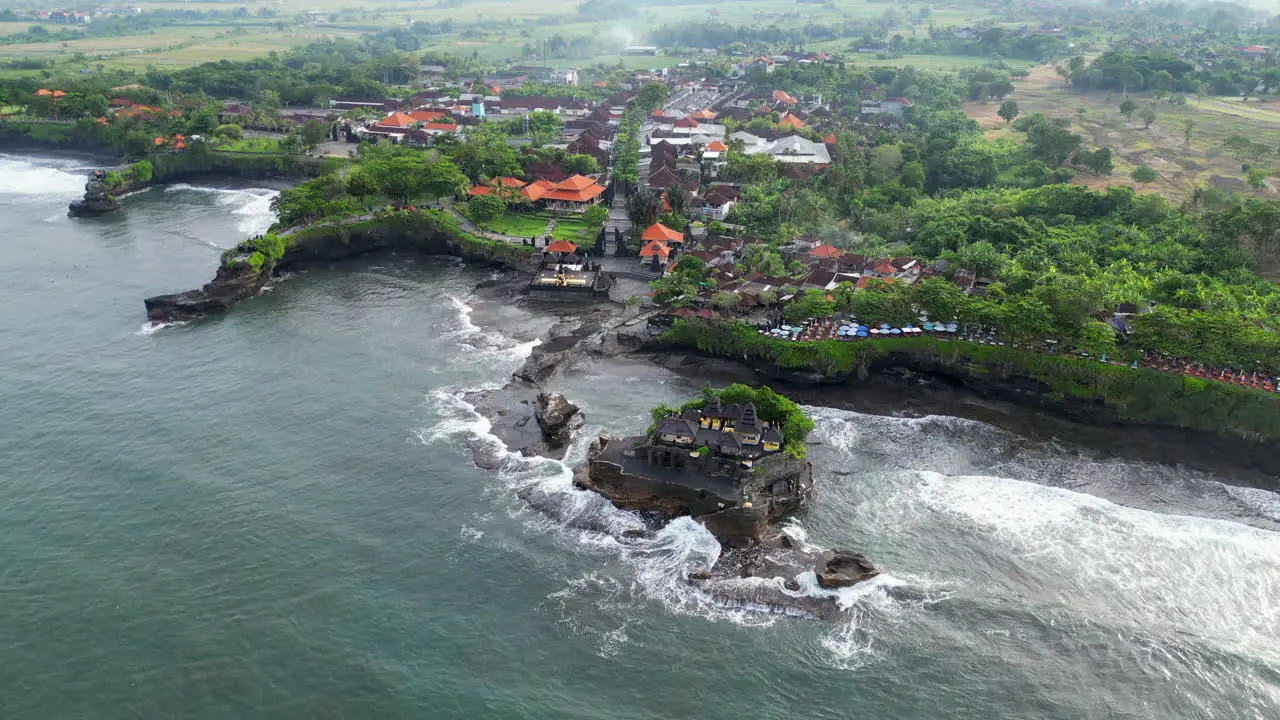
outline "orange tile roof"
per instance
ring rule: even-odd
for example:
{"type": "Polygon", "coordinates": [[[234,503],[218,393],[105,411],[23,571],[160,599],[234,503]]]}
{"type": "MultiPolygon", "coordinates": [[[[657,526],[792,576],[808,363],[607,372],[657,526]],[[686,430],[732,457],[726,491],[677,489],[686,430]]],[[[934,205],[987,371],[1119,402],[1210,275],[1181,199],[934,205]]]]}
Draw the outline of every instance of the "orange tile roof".
{"type": "Polygon", "coordinates": [[[840,257],[844,252],[832,245],[822,244],[810,251],[808,254],[815,257],[836,258],[840,257]]]}
{"type": "Polygon", "coordinates": [[[53,96],[53,91],[43,88],[37,90],[34,94],[37,96],[53,96]]]}
{"type": "Polygon", "coordinates": [[[780,119],[780,124],[788,125],[790,127],[797,130],[801,129],[807,126],[805,122],[797,116],[788,112],[787,114],[780,119]]]}
{"type": "Polygon", "coordinates": [[[595,181],[580,175],[576,175],[559,183],[554,184],[540,179],[520,190],[520,195],[532,201],[545,199],[555,201],[578,202],[588,202],[604,192],[605,187],[598,185],[595,181]]]}
{"type": "Polygon", "coordinates": [[[536,201],[542,199],[550,190],[554,189],[554,185],[544,180],[540,179],[522,188],[518,194],[532,201],[536,201]]]}
{"type": "Polygon", "coordinates": [[[458,125],[454,123],[425,123],[424,129],[441,131],[446,132],[456,132],[458,128],[458,125]]]}
{"type": "Polygon", "coordinates": [[[669,256],[670,251],[660,240],[653,240],[644,246],[640,252],[640,257],[655,257],[653,256],[665,257],[669,256]]]}
{"type": "Polygon", "coordinates": [[[545,193],[544,199],[574,202],[587,202],[593,199],[605,191],[604,187],[597,185],[593,185],[589,187],[581,190],[567,190],[559,188],[554,188],[545,193]]]}
{"type": "Polygon", "coordinates": [[[54,98],[60,98],[66,96],[65,92],[60,90],[56,90],[51,93],[54,98]]]}
{"type": "Polygon", "coordinates": [[[717,152],[724,152],[728,150],[727,144],[719,140],[714,140],[705,147],[706,151],[717,152]]]}
{"type": "Polygon", "coordinates": [[[775,101],[787,104],[795,104],[798,102],[796,98],[781,90],[775,90],[772,96],[775,101]]]}
{"type": "Polygon", "coordinates": [[[407,113],[396,113],[399,114],[406,114],[411,118],[417,121],[426,122],[430,122],[445,117],[446,113],[442,111],[418,110],[407,113]]]}
{"type": "Polygon", "coordinates": [[[833,145],[837,144],[837,139],[836,134],[833,132],[827,134],[823,139],[824,144],[833,145]]]}
{"type": "Polygon", "coordinates": [[[596,184],[594,180],[580,174],[577,174],[556,184],[556,189],[573,190],[582,190],[596,184]]]}
{"type": "Polygon", "coordinates": [[[472,196],[488,196],[492,194],[494,188],[484,185],[474,186],[468,190],[468,194],[472,196]]]}
{"type": "Polygon", "coordinates": [[[672,241],[683,242],[683,233],[672,229],[665,226],[660,223],[655,223],[643,231],[642,236],[642,240],[647,241],[672,241]]]}
{"type": "Polygon", "coordinates": [[[407,114],[398,111],[391,114],[377,123],[379,124],[389,126],[404,127],[408,127],[420,121],[407,114]]]}
{"type": "Polygon", "coordinates": [[[508,176],[504,176],[489,180],[489,185],[496,186],[500,185],[509,188],[523,188],[527,183],[520,179],[508,176]]]}
{"type": "Polygon", "coordinates": [[[560,239],[547,245],[544,249],[546,252],[561,253],[574,253],[578,248],[578,246],[566,240],[560,239]]]}
{"type": "Polygon", "coordinates": [[[711,120],[716,118],[717,114],[709,109],[703,109],[694,113],[689,116],[697,120],[711,120]]]}

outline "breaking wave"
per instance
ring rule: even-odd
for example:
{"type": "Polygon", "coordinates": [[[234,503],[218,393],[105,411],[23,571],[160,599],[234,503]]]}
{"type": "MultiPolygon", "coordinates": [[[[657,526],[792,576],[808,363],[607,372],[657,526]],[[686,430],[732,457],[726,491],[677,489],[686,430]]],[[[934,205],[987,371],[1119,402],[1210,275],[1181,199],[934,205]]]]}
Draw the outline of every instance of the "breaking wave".
{"type": "MultiPolygon", "coordinates": [[[[976,422],[946,418],[898,419],[816,408],[818,453],[829,470],[820,474],[811,522],[826,537],[872,537],[877,545],[909,560],[911,569],[963,598],[999,606],[1012,605],[1033,613],[1064,614],[1078,622],[1107,625],[1123,632],[1181,641],[1190,638],[1216,651],[1239,654],[1280,668],[1280,533],[1233,519],[1189,514],[1185,509],[1224,486],[1171,468],[1118,461],[1088,463],[1090,494],[1059,486],[1064,478],[1039,469],[1058,466],[1042,457],[1025,459],[1015,437],[976,422]],[[1133,486],[1144,487],[1154,474],[1163,491],[1150,507],[1135,507],[1098,496],[1110,491],[1128,500],[1133,486]],[[990,467],[1020,469],[1021,479],[979,472],[990,467]]],[[[1267,491],[1228,487],[1222,494],[1240,501],[1229,512],[1239,516],[1248,505],[1262,521],[1276,510],[1276,495],[1267,491]]]]}
{"type": "Polygon", "coordinates": [[[55,167],[56,161],[42,161],[38,164],[18,156],[0,155],[0,195],[47,196],[59,198],[64,197],[70,199],[82,194],[87,180],[87,170],[82,170],[72,163],[60,163],[66,167],[55,167]]]}
{"type": "Polygon", "coordinates": [[[255,235],[265,232],[276,219],[269,204],[280,192],[262,188],[231,189],[211,188],[180,183],[166,187],[165,192],[201,193],[212,196],[218,206],[231,207],[229,214],[237,218],[236,229],[244,234],[255,235]]]}
{"type": "MultiPolygon", "coordinates": [[[[821,589],[812,570],[795,577],[800,589],[787,589],[780,579],[735,579],[708,581],[704,586],[691,583],[688,576],[711,570],[723,552],[718,540],[692,518],[679,518],[650,533],[640,515],[619,509],[600,495],[574,487],[571,468],[586,461],[589,443],[604,428],[587,426],[578,433],[563,461],[513,454],[492,431],[492,424],[464,398],[470,390],[498,388],[499,382],[480,388],[435,390],[427,398],[440,420],[417,434],[424,446],[448,441],[464,446],[489,467],[496,467],[499,500],[531,531],[550,535],[574,552],[620,562],[627,570],[618,576],[598,570],[566,579],[566,586],[546,600],[570,615],[585,604],[617,610],[626,617],[642,605],[657,602],[669,612],[752,627],[769,626],[786,616],[812,617],[797,607],[753,601],[760,589],[797,598],[820,598],[849,612],[821,643],[837,663],[856,663],[868,655],[864,647],[871,632],[869,618],[901,613],[906,607],[891,592],[904,583],[887,574],[854,587],[833,591],[821,589]]],[[[457,297],[448,298],[459,317],[450,334],[462,347],[493,355],[493,376],[504,377],[529,355],[537,341],[522,344],[473,324],[471,307],[457,297]]],[[[625,619],[621,627],[595,628],[602,656],[609,657],[628,641],[625,619]]],[[[806,531],[796,523],[787,530],[800,538],[806,531]]],[[[463,535],[474,538],[473,528],[464,528],[463,535]]],[[[575,616],[575,632],[582,631],[575,616]]]]}

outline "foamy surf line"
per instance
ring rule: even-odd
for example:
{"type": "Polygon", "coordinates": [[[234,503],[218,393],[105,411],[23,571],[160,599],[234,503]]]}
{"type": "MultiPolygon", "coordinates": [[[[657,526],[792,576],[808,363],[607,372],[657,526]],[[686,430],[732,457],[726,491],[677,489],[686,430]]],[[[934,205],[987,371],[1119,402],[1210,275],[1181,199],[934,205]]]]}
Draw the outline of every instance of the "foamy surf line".
{"type": "Polygon", "coordinates": [[[276,219],[271,207],[272,201],[280,192],[265,188],[228,189],[197,186],[184,183],[179,183],[165,187],[165,192],[192,192],[213,195],[217,204],[221,206],[237,205],[229,214],[243,218],[236,225],[236,230],[249,234],[259,234],[265,232],[276,219]]]}
{"type": "MultiPolygon", "coordinates": [[[[798,589],[787,589],[781,579],[735,578],[712,581],[702,586],[688,581],[691,574],[710,571],[722,554],[722,547],[706,528],[691,518],[676,518],[649,537],[626,537],[626,532],[647,527],[638,515],[617,508],[600,496],[573,486],[570,465],[557,460],[513,454],[491,430],[492,424],[464,399],[463,393],[439,390],[429,396],[443,419],[432,429],[419,435],[424,444],[453,440],[480,445],[503,458],[497,475],[507,493],[523,499],[538,492],[538,508],[523,503],[510,515],[537,532],[552,533],[579,553],[617,557],[629,568],[630,582],[624,582],[629,607],[656,601],[670,612],[751,627],[770,626],[783,617],[815,618],[813,614],[798,607],[759,601],[760,590],[797,598],[807,598],[829,602],[844,612],[843,618],[821,643],[837,666],[859,665],[874,655],[867,652],[873,619],[899,617],[913,605],[899,601],[891,592],[907,583],[887,574],[849,588],[828,591],[820,587],[812,570],[797,576],[798,589]],[[549,510],[544,506],[548,500],[559,504],[549,510]]],[[[590,434],[584,430],[570,448],[569,462],[584,459],[590,434]]],[[[571,587],[561,592],[572,593],[574,586],[591,587],[595,584],[569,579],[571,587]]],[[[803,528],[790,531],[803,536],[803,528]]]]}
{"type": "Polygon", "coordinates": [[[963,527],[971,542],[985,545],[993,555],[1013,558],[1035,586],[1044,585],[1042,603],[1065,603],[1071,612],[1094,621],[1147,633],[1195,636],[1222,649],[1280,665],[1275,639],[1280,635],[1280,533],[1227,520],[1167,514],[1123,506],[1095,496],[1019,480],[984,476],[948,476],[920,471],[918,483],[904,488],[874,522],[889,528],[963,527]]]}
{"type": "Polygon", "coordinates": [[[183,326],[189,324],[188,321],[176,321],[174,322],[148,322],[143,324],[134,334],[144,336],[150,336],[164,329],[183,326]]]}
{"type": "Polygon", "coordinates": [[[32,162],[21,158],[0,157],[0,195],[4,194],[30,196],[74,196],[82,193],[87,180],[87,174],[78,174],[32,162]]]}

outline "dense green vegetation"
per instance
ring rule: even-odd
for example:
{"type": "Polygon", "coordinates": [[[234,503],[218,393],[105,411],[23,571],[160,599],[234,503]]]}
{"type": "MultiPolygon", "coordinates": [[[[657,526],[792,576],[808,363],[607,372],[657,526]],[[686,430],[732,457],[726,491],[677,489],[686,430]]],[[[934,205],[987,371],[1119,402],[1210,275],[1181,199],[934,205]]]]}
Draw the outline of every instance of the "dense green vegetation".
{"type": "Polygon", "coordinates": [[[1122,419],[1133,422],[1187,427],[1214,433],[1228,431],[1270,439],[1280,439],[1280,397],[1253,389],[1184,376],[1057,355],[1049,355],[1017,349],[929,337],[899,338],[857,342],[830,340],[811,342],[790,342],[759,335],[754,329],[735,320],[680,320],[662,339],[665,343],[713,355],[741,359],[765,367],[835,376],[853,373],[893,354],[910,358],[931,369],[950,372],[963,377],[990,377],[998,381],[1013,376],[1029,376],[1048,387],[1048,400],[1102,401],[1122,419]]]}
{"type": "MultiPolygon", "coordinates": [[[[772,165],[730,152],[728,175],[746,184],[729,218],[767,242],[749,249],[734,269],[774,278],[789,274],[799,287],[806,269],[785,266],[775,249],[801,235],[814,235],[847,251],[873,256],[909,255],[929,264],[945,259],[941,276],[912,285],[874,282],[856,293],[847,283],[830,292],[803,293],[783,311],[794,320],[844,311],[868,319],[907,322],[923,311],[934,317],[999,328],[1004,337],[1019,342],[1048,337],[1099,353],[1116,351],[1114,334],[1099,322],[1123,303],[1145,310],[1130,321],[1127,350],[1166,353],[1208,364],[1280,372],[1280,288],[1254,273],[1258,264],[1280,259],[1280,201],[1248,200],[1207,208],[1194,198],[1181,208],[1156,195],[1139,195],[1126,186],[1099,191],[1061,183],[1079,171],[1106,175],[1112,166],[1109,148],[1090,149],[1065,125],[1036,114],[1015,120],[1025,142],[986,139],[957,107],[976,82],[991,86],[991,75],[970,73],[965,77],[916,71],[826,65],[778,69],[772,82],[792,93],[860,94],[872,82],[885,94],[902,93],[918,99],[901,130],[886,129],[838,116],[833,164],[820,176],[803,180],[780,179],[772,165]],[[952,280],[984,280],[983,296],[965,295],[952,280]]],[[[657,301],[686,305],[706,285],[707,273],[677,271],[654,284],[657,301]]]]}
{"type": "Polygon", "coordinates": [[[735,384],[719,389],[704,387],[702,397],[686,403],[678,408],[671,408],[664,404],[650,410],[655,425],[665,417],[691,409],[701,409],[710,399],[717,398],[727,404],[754,404],[760,419],[775,425],[782,431],[784,438],[783,451],[795,459],[805,458],[805,440],[814,427],[814,423],[794,401],[773,391],[769,386],[762,386],[757,389],[743,384],[735,384]]]}

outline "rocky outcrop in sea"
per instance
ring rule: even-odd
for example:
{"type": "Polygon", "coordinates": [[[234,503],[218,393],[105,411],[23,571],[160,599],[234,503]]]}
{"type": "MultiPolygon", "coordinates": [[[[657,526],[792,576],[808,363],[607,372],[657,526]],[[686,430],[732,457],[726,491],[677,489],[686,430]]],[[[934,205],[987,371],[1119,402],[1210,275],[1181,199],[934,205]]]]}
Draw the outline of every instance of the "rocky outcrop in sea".
{"type": "Polygon", "coordinates": [[[120,208],[119,202],[104,183],[105,173],[101,170],[93,170],[90,175],[90,180],[86,183],[84,197],[71,203],[68,210],[68,215],[72,217],[86,217],[100,215],[116,211],[120,208]]]}

